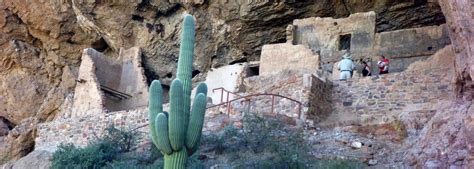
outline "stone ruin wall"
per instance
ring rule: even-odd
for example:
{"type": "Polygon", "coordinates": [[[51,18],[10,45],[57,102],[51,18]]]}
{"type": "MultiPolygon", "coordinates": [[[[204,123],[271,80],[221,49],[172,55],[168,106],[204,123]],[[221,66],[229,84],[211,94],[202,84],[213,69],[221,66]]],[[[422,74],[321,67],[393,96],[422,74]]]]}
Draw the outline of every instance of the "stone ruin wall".
{"type": "MultiPolygon", "coordinates": [[[[330,72],[335,72],[333,65],[340,60],[342,56],[347,50],[339,50],[340,42],[340,35],[351,34],[350,45],[350,51],[354,60],[364,59],[370,63],[374,73],[378,73],[376,65],[377,55],[382,54],[386,55],[391,61],[391,72],[399,72],[404,70],[412,63],[419,60],[424,60],[437,51],[445,46],[450,44],[450,41],[446,25],[424,27],[376,33],[375,30],[376,14],[374,12],[360,13],[353,14],[346,18],[332,19],[334,18],[323,18],[317,17],[294,20],[293,24],[287,27],[287,43],[298,45],[303,45],[310,49],[313,53],[320,55],[320,67],[324,70],[330,72]]],[[[265,49],[261,49],[263,54],[265,49]]]]}
{"type": "Polygon", "coordinates": [[[367,13],[359,13],[353,14],[346,18],[335,19],[331,18],[314,17],[302,19],[297,19],[293,21],[293,26],[295,31],[293,39],[293,44],[301,44],[306,46],[314,52],[321,55],[321,64],[333,63],[339,61],[342,55],[346,51],[339,51],[339,35],[351,34],[352,38],[350,43],[351,51],[355,57],[360,57],[363,55],[371,54],[374,41],[373,40],[375,36],[375,26],[376,14],[372,11],[367,13]]]}
{"type": "Polygon", "coordinates": [[[138,47],[134,47],[127,50],[121,49],[117,59],[107,57],[101,53],[89,48],[84,50],[76,87],[74,96],[68,97],[62,107],[62,111],[52,122],[42,123],[38,129],[38,134],[35,147],[39,149],[49,149],[54,150],[57,145],[62,142],[69,143],[73,143],[77,145],[85,145],[96,137],[101,135],[102,131],[110,124],[120,127],[125,126],[137,127],[147,123],[146,118],[147,114],[144,108],[148,103],[148,89],[141,64],[141,52],[138,47]],[[118,99],[109,92],[122,95],[128,95],[128,98],[118,99]],[[105,92],[104,86],[108,88],[108,93],[105,92]]]}
{"type": "Polygon", "coordinates": [[[96,66],[94,63],[93,57],[105,57],[100,53],[90,48],[83,51],[82,60],[81,66],[79,68],[79,72],[77,80],[74,97],[72,101],[72,106],[66,110],[60,113],[60,116],[73,118],[82,116],[88,114],[98,114],[103,113],[104,109],[104,96],[100,88],[99,82],[95,74],[96,66]]]}
{"type": "MultiPolygon", "coordinates": [[[[376,33],[374,50],[376,54],[383,54],[391,59],[391,72],[400,72],[407,69],[410,64],[420,60],[424,60],[446,46],[450,44],[450,40],[448,34],[447,26],[445,24],[438,26],[431,26],[419,28],[408,29],[386,32],[376,33]]],[[[374,60],[372,60],[372,67],[376,69],[376,64],[374,60]]]]}
{"type": "MultiPolygon", "coordinates": [[[[331,98],[330,101],[322,102],[312,99],[312,104],[323,106],[328,102],[332,103],[331,112],[335,113],[328,116],[324,111],[313,111],[309,112],[309,116],[314,118],[316,121],[320,120],[344,122],[345,119],[357,119],[350,121],[346,121],[346,123],[355,124],[376,124],[385,123],[392,120],[403,112],[408,111],[432,111],[431,107],[439,103],[444,100],[450,100],[454,99],[454,85],[452,81],[454,74],[452,66],[453,62],[452,58],[448,57],[452,55],[451,46],[447,46],[425,62],[418,62],[403,72],[397,73],[391,73],[386,75],[360,78],[343,81],[336,80],[326,84],[331,86],[331,93],[326,95],[331,98]]],[[[337,124],[320,124],[323,125],[339,125],[337,124]]]]}
{"type": "Polygon", "coordinates": [[[138,46],[127,50],[121,49],[119,55],[119,59],[110,58],[90,48],[84,50],[74,95],[72,99],[72,105],[59,115],[63,117],[78,117],[87,114],[97,114],[112,111],[126,110],[146,106],[148,97],[148,88],[141,64],[141,52],[138,46]],[[104,92],[103,87],[110,88],[116,92],[128,95],[130,97],[119,99],[104,92]]]}
{"type": "Polygon", "coordinates": [[[142,126],[146,126],[138,129],[142,132],[148,132],[147,121],[148,114],[146,108],[134,109],[136,110],[121,111],[109,113],[85,114],[71,118],[65,118],[59,119],[46,123],[39,124],[37,130],[37,136],[35,140],[35,150],[44,150],[52,152],[55,151],[57,146],[61,143],[72,143],[77,146],[85,146],[91,141],[99,137],[103,134],[104,129],[111,125],[113,125],[118,128],[128,128],[126,129],[137,128],[142,126]]]}
{"type": "Polygon", "coordinates": [[[318,122],[328,116],[333,112],[332,99],[332,95],[331,95],[333,88],[333,83],[328,79],[324,77],[324,75],[313,74],[311,77],[311,85],[310,92],[308,98],[308,105],[309,109],[307,113],[307,118],[312,120],[314,122],[318,122]]]}
{"type": "Polygon", "coordinates": [[[259,75],[264,76],[275,74],[281,72],[285,70],[296,70],[310,72],[319,69],[319,55],[315,54],[309,49],[303,45],[293,45],[289,43],[282,43],[280,44],[272,44],[263,46],[260,58],[260,62],[259,75]]]}

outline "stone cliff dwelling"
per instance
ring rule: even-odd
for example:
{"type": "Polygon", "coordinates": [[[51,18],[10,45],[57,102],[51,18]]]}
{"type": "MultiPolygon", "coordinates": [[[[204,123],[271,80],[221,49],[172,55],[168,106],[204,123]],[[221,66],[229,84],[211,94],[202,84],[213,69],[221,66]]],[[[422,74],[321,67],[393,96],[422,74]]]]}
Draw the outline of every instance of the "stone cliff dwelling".
{"type": "MultiPolygon", "coordinates": [[[[335,19],[331,18],[308,18],[294,20],[292,24],[287,27],[287,43],[263,45],[260,62],[254,63],[241,63],[210,70],[205,81],[209,86],[209,97],[215,105],[225,100],[234,98],[234,95],[225,96],[213,89],[221,87],[232,92],[242,91],[243,78],[254,76],[267,76],[284,71],[295,70],[302,72],[315,73],[318,69],[332,74],[333,79],[337,79],[337,71],[333,70],[333,65],[339,61],[344,52],[350,51],[355,61],[361,59],[372,62],[375,74],[377,55],[383,54],[391,60],[391,72],[400,72],[404,70],[413,62],[426,59],[437,51],[450,43],[445,25],[408,29],[386,32],[375,32],[376,13],[372,12],[353,14],[346,18],[335,19]],[[222,82],[223,77],[228,80],[222,82]]],[[[72,112],[95,113],[104,111],[109,112],[139,108],[147,105],[147,86],[141,65],[141,54],[139,48],[135,47],[127,50],[121,50],[118,59],[107,57],[93,49],[84,50],[78,81],[72,107],[72,112]]]]}
{"type": "Polygon", "coordinates": [[[75,93],[73,98],[71,110],[73,116],[77,116],[80,114],[95,114],[99,113],[134,109],[147,106],[148,92],[148,88],[141,64],[141,50],[137,47],[126,50],[121,48],[118,59],[108,57],[93,49],[89,48],[84,50],[82,57],[82,62],[79,71],[75,93]]]}
{"type": "MultiPolygon", "coordinates": [[[[391,143],[400,143],[407,137],[417,138],[422,129],[418,123],[411,120],[416,118],[423,123],[429,121],[439,110],[431,105],[439,106],[453,98],[453,84],[451,83],[453,59],[445,56],[453,55],[446,25],[433,26],[384,32],[375,32],[376,15],[374,12],[352,14],[346,18],[308,18],[295,20],[287,28],[287,43],[263,45],[259,62],[239,63],[209,70],[205,81],[208,85],[208,109],[203,131],[218,131],[226,123],[241,124],[243,114],[249,111],[284,115],[290,125],[310,127],[326,127],[345,126],[342,130],[352,130],[366,134],[373,134],[375,138],[391,143]],[[333,67],[345,51],[350,51],[355,61],[362,59],[370,62],[375,73],[377,56],[383,54],[391,60],[391,73],[383,76],[373,76],[369,78],[356,78],[346,81],[339,81],[333,67]],[[226,101],[256,93],[262,94],[253,98],[247,98],[231,103],[226,101]],[[269,96],[264,94],[277,94],[288,98],[269,96]],[[400,121],[406,124],[406,128],[400,129],[400,121]],[[424,60],[428,63],[416,62],[424,60]]],[[[69,111],[64,112],[65,118],[42,124],[38,128],[38,136],[35,141],[35,149],[53,151],[60,142],[69,142],[79,145],[86,145],[91,138],[98,133],[109,123],[121,126],[133,126],[145,133],[148,133],[147,123],[148,88],[141,64],[141,53],[138,47],[126,50],[122,49],[117,59],[107,57],[93,49],[85,49],[83,55],[75,92],[69,111]]]]}
{"type": "Polygon", "coordinates": [[[375,64],[377,60],[377,56],[382,54],[389,58],[391,63],[390,72],[400,72],[404,70],[412,63],[416,61],[425,59],[450,43],[446,25],[435,26],[407,29],[385,32],[375,32],[376,14],[372,12],[353,14],[346,18],[332,19],[334,18],[312,18],[298,19],[294,20],[292,24],[287,27],[287,43],[264,45],[262,49],[261,59],[260,74],[264,75],[271,72],[275,73],[279,70],[292,69],[306,69],[312,72],[319,69],[332,73],[338,73],[333,70],[333,65],[340,60],[342,55],[347,51],[350,51],[354,61],[361,59],[372,63],[372,72],[377,73],[375,64]]]}

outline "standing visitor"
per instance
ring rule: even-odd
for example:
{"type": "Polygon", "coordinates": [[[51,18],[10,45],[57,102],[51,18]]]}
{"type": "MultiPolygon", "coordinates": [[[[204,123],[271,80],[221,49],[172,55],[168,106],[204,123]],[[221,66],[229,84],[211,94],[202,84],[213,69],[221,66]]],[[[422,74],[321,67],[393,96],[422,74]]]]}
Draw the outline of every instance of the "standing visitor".
{"type": "Polygon", "coordinates": [[[379,60],[377,64],[379,69],[379,74],[387,74],[389,70],[389,60],[384,57],[386,56],[380,55],[379,58],[379,60]]]}
{"type": "Polygon", "coordinates": [[[363,69],[362,70],[362,74],[364,77],[369,76],[371,76],[371,70],[367,63],[368,62],[362,61],[362,65],[363,69]]]}
{"type": "Polygon", "coordinates": [[[340,62],[338,66],[338,70],[340,71],[340,75],[339,80],[345,80],[351,78],[353,70],[355,69],[355,65],[351,59],[351,56],[347,53],[343,55],[343,58],[340,62]]]}

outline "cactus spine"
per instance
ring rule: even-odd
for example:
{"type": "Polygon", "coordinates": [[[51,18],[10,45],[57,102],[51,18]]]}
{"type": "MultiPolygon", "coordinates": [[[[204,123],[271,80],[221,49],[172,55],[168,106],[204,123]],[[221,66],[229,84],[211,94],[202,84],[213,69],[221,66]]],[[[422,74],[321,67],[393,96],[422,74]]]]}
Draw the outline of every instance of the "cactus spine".
{"type": "Polygon", "coordinates": [[[172,82],[169,93],[170,103],[170,109],[169,113],[163,111],[163,98],[162,96],[163,92],[161,84],[158,80],[154,80],[150,86],[149,103],[149,115],[150,133],[152,141],[157,148],[164,154],[165,169],[185,169],[187,158],[197,150],[203,125],[206,106],[207,85],[204,83],[199,84],[197,89],[192,108],[190,98],[192,87],[191,81],[192,77],[193,54],[194,46],[194,18],[190,15],[185,15],[183,23],[183,28],[181,34],[181,43],[178,63],[177,78],[172,82]]]}

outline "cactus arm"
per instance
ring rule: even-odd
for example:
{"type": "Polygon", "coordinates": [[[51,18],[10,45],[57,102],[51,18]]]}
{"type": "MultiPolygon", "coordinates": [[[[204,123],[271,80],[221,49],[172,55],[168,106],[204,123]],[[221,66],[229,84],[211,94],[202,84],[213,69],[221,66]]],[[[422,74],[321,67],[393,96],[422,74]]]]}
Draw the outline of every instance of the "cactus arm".
{"type": "Polygon", "coordinates": [[[182,80],[176,79],[174,81],[173,79],[170,89],[170,101],[169,124],[168,123],[169,130],[169,137],[171,145],[171,146],[175,151],[179,151],[182,147],[184,143],[185,131],[185,118],[184,120],[185,113],[184,109],[186,109],[183,105],[183,85],[181,81],[182,80]]]}
{"type": "Polygon", "coordinates": [[[187,128],[189,117],[190,109],[189,111],[190,103],[190,98],[192,87],[192,81],[193,59],[194,46],[195,36],[195,31],[194,18],[190,15],[186,14],[184,18],[183,23],[183,28],[181,32],[181,41],[179,54],[177,74],[177,78],[183,82],[184,100],[183,106],[186,107],[185,112],[185,127],[187,128]]]}
{"type": "Polygon", "coordinates": [[[154,80],[151,85],[149,91],[149,115],[150,129],[150,133],[152,141],[156,146],[157,142],[157,135],[155,130],[156,126],[155,120],[154,120],[159,113],[163,112],[162,100],[162,96],[163,92],[161,84],[158,80],[154,80]]]}
{"type": "Polygon", "coordinates": [[[207,96],[207,94],[208,88],[206,83],[200,83],[197,88],[195,95],[197,97],[198,94],[201,93],[202,93],[207,96]]]}
{"type": "Polygon", "coordinates": [[[156,138],[156,147],[164,154],[169,155],[172,153],[172,149],[170,144],[168,132],[168,119],[164,113],[159,113],[156,117],[155,121],[156,127],[155,129],[157,137],[156,138]]]}
{"type": "Polygon", "coordinates": [[[196,150],[201,136],[204,119],[205,112],[206,106],[206,97],[203,93],[199,93],[195,99],[193,105],[189,123],[186,136],[186,145],[191,154],[195,152],[190,150],[196,150]]]}

